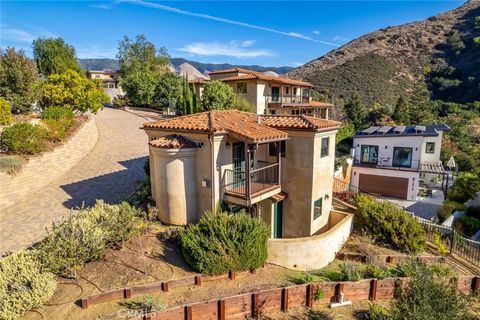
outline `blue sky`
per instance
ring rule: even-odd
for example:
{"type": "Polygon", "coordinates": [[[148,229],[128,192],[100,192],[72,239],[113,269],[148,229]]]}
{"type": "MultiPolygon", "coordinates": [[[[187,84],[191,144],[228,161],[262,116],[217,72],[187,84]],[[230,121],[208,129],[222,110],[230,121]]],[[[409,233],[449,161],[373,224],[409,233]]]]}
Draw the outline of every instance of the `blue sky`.
{"type": "Polygon", "coordinates": [[[0,1],[0,46],[22,48],[30,55],[32,39],[42,36],[60,36],[75,47],[79,58],[115,58],[118,41],[125,35],[132,37],[142,33],[157,46],[165,46],[172,57],[182,57],[202,62],[244,64],[256,64],[268,66],[297,66],[316,58],[366,33],[385,27],[421,20],[461,5],[464,1],[313,1],[300,2],[280,1],[224,1],[160,1],[134,0],[112,1],[0,1]]]}

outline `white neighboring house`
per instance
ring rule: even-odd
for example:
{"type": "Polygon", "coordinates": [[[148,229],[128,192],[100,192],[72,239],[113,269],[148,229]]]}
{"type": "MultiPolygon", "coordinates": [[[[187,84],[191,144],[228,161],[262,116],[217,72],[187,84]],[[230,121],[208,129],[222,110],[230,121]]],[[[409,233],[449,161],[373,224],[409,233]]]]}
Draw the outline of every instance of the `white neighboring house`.
{"type": "Polygon", "coordinates": [[[443,124],[438,125],[414,126],[401,126],[393,127],[389,126],[373,127],[357,132],[353,137],[353,164],[351,178],[351,184],[367,192],[384,196],[416,201],[420,188],[426,187],[427,192],[435,185],[439,184],[434,182],[440,179],[442,189],[447,189],[444,181],[445,173],[440,158],[443,131],[448,131],[449,127],[443,124]]]}

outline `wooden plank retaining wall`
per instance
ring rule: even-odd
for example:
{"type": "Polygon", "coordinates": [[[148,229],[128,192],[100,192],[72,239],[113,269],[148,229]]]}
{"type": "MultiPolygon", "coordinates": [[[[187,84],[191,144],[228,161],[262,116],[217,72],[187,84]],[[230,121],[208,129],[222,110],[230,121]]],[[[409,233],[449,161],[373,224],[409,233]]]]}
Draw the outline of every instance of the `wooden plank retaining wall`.
{"type": "MultiPolygon", "coordinates": [[[[312,307],[317,304],[323,304],[338,301],[340,292],[344,293],[346,300],[352,301],[393,299],[396,286],[404,287],[408,282],[409,278],[388,278],[384,279],[365,279],[355,282],[326,282],[296,285],[265,290],[232,296],[216,300],[205,301],[172,308],[162,311],[145,315],[135,319],[156,320],[229,320],[244,319],[250,317],[255,317],[260,314],[281,311],[285,312],[292,308],[305,307],[312,307]],[[321,298],[316,300],[316,294],[319,289],[322,293],[321,298]]],[[[216,281],[222,279],[234,280],[236,276],[240,276],[245,274],[230,273],[222,276],[195,276],[121,289],[88,297],[81,300],[82,309],[91,305],[123,298],[130,298],[135,294],[166,292],[175,287],[197,285],[201,285],[202,281],[216,281]]],[[[459,292],[466,294],[480,291],[480,276],[460,276],[454,279],[459,292]]]]}

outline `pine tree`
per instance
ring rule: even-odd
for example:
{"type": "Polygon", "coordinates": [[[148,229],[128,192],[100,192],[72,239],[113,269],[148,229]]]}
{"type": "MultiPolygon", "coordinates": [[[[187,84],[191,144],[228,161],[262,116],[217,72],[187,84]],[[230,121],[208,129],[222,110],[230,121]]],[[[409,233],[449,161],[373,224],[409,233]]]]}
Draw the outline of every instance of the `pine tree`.
{"type": "Polygon", "coordinates": [[[393,115],[393,119],[396,123],[406,125],[408,125],[410,121],[409,109],[409,105],[407,100],[403,95],[401,96],[400,96],[396,103],[393,115]]]}
{"type": "Polygon", "coordinates": [[[433,112],[432,103],[430,99],[430,94],[428,90],[425,82],[421,79],[415,87],[410,99],[410,109],[409,115],[411,124],[426,124],[433,121],[433,112]]]}
{"type": "Polygon", "coordinates": [[[367,114],[366,109],[357,91],[354,91],[349,102],[344,106],[346,114],[348,118],[352,123],[354,125],[355,129],[359,129],[365,122],[367,114]]]}

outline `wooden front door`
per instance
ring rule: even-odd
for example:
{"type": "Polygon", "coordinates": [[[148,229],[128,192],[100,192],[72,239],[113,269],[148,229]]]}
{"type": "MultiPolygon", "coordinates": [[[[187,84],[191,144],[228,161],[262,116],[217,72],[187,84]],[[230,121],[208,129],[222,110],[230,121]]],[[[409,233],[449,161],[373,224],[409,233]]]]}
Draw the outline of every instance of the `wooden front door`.
{"type": "Polygon", "coordinates": [[[283,220],[283,201],[279,201],[279,202],[274,203],[274,208],[273,227],[273,238],[282,238],[283,220]]]}

